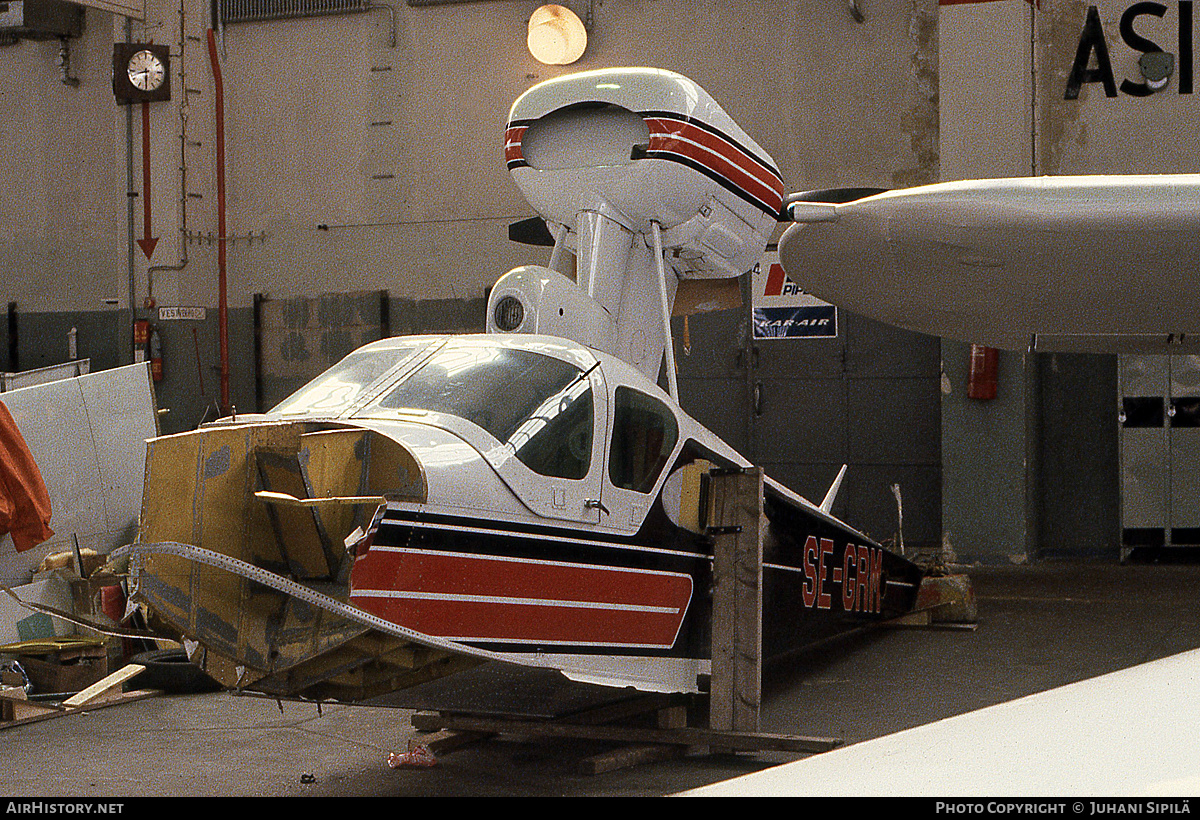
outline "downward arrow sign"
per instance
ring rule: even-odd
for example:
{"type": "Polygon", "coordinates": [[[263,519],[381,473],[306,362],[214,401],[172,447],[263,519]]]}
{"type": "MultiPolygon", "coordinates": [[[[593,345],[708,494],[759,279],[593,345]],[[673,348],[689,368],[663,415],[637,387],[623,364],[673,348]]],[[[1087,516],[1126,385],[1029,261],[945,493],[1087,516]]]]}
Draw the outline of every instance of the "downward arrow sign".
{"type": "Polygon", "coordinates": [[[159,239],[151,236],[152,229],[151,218],[150,143],[149,114],[149,101],[142,101],[142,124],[143,128],[142,143],[143,165],[144,238],[136,240],[148,260],[151,257],[159,239]]]}

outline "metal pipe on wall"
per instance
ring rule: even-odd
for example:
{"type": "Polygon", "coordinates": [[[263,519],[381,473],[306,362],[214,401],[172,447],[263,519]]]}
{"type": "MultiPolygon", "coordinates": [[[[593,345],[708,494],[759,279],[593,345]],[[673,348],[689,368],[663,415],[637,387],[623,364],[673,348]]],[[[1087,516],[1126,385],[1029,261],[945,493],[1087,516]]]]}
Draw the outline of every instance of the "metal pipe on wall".
{"type": "MultiPolygon", "coordinates": [[[[137,361],[133,328],[133,323],[137,317],[136,291],[135,236],[135,208],[133,200],[134,182],[133,149],[133,127],[132,106],[125,106],[126,154],[127,241],[128,291],[129,322],[128,338],[130,357],[129,362],[137,361]]],[[[125,21],[125,42],[130,42],[132,38],[132,20],[127,17],[125,21]]]]}
{"type": "Polygon", "coordinates": [[[154,265],[147,269],[147,298],[153,298],[154,274],[159,271],[182,271],[188,265],[187,240],[187,158],[186,154],[187,140],[187,124],[189,103],[188,96],[185,53],[186,47],[186,15],[184,0],[180,0],[178,12],[179,24],[177,47],[178,47],[178,87],[181,91],[179,104],[180,178],[179,222],[180,252],[178,265],[154,265]]]}
{"type": "Polygon", "coordinates": [[[230,413],[227,281],[226,260],[226,209],[224,167],[224,99],[222,75],[216,47],[215,31],[210,28],[207,35],[209,55],[213,73],[214,83],[216,119],[216,162],[218,229],[218,268],[219,286],[218,309],[220,363],[220,401],[222,413],[230,413]]]}

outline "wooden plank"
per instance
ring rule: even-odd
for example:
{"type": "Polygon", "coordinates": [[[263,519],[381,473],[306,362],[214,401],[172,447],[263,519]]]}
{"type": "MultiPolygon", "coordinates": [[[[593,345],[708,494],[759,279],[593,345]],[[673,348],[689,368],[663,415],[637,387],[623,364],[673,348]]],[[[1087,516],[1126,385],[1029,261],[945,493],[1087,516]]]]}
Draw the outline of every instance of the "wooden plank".
{"type": "Polygon", "coordinates": [[[577,725],[593,725],[624,722],[640,716],[655,712],[660,713],[677,705],[680,701],[676,695],[653,693],[591,708],[561,716],[564,721],[577,725]]]}
{"type": "Polygon", "coordinates": [[[116,697],[94,701],[83,707],[67,708],[52,704],[37,704],[46,710],[39,714],[29,714],[24,717],[9,721],[0,721],[0,730],[67,715],[90,711],[115,705],[132,702],[162,694],[157,690],[136,690],[122,693],[116,697]]]}
{"type": "Polygon", "coordinates": [[[418,745],[423,745],[436,755],[449,752],[475,744],[494,737],[493,733],[452,730],[442,730],[425,735],[410,738],[408,746],[410,752],[418,745]]]}
{"type": "Polygon", "coordinates": [[[580,761],[577,769],[581,775],[595,775],[651,763],[678,758],[685,754],[686,748],[681,746],[655,744],[628,746],[591,756],[580,761]]]}
{"type": "Polygon", "coordinates": [[[144,671],[146,667],[139,664],[129,664],[116,671],[64,701],[63,705],[70,708],[82,706],[96,699],[113,688],[119,686],[131,678],[144,671]]]}
{"type": "Polygon", "coordinates": [[[50,703],[44,704],[27,700],[26,698],[9,695],[0,695],[0,725],[7,725],[17,722],[26,722],[27,718],[64,712],[64,707],[50,703]]]}
{"type": "Polygon", "coordinates": [[[932,622],[932,617],[929,610],[912,612],[894,619],[886,623],[886,625],[905,626],[929,626],[932,622]]]}
{"type": "Polygon", "coordinates": [[[752,732],[735,732],[689,727],[663,729],[648,727],[618,726],[588,726],[556,722],[479,717],[466,715],[426,714],[419,713],[412,716],[413,727],[424,730],[451,729],[463,731],[573,738],[599,741],[690,746],[709,745],[739,751],[776,751],[810,753],[827,751],[839,745],[841,740],[833,738],[787,735],[752,732]]]}
{"type": "Polygon", "coordinates": [[[714,538],[714,569],[712,630],[712,659],[709,726],[714,730],[753,732],[758,730],[761,698],[762,633],[763,478],[761,468],[754,467],[743,470],[712,470],[708,477],[708,527],[714,538]]]}
{"type": "MultiPolygon", "coordinates": [[[[687,753],[688,747],[672,744],[635,744],[625,746],[585,758],[577,766],[578,771],[585,775],[594,775],[681,757],[687,753]]],[[[655,710],[655,717],[658,728],[663,729],[683,728],[687,726],[687,707],[677,703],[673,705],[665,705],[655,710]]],[[[643,700],[648,704],[653,700],[647,698],[643,700]]]]}

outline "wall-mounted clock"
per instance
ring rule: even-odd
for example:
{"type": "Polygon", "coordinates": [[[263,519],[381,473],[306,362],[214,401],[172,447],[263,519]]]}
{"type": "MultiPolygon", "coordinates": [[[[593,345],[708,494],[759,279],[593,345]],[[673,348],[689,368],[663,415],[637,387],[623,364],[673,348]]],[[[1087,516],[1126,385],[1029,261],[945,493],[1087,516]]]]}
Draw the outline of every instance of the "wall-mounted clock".
{"type": "Polygon", "coordinates": [[[113,68],[113,91],[117,101],[124,104],[128,103],[170,100],[170,56],[168,46],[149,43],[116,43],[114,47],[113,68]]]}

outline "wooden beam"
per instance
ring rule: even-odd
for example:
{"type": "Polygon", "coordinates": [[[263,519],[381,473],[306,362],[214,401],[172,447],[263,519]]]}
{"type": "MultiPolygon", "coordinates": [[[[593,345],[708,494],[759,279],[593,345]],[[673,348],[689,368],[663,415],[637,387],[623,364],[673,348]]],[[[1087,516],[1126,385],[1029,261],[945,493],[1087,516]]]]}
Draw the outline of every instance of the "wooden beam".
{"type": "Polygon", "coordinates": [[[412,716],[413,728],[424,730],[452,729],[460,731],[573,738],[598,741],[693,746],[715,746],[740,751],[776,751],[806,753],[827,751],[839,745],[841,740],[833,738],[787,735],[752,732],[734,732],[685,727],[663,729],[650,727],[577,725],[563,722],[480,717],[461,715],[419,713],[412,716]]]}
{"type": "Polygon", "coordinates": [[[640,765],[678,758],[686,752],[685,748],[678,745],[633,745],[622,747],[585,758],[578,764],[577,769],[580,774],[590,776],[633,767],[640,765]]]}
{"type": "Polygon", "coordinates": [[[707,477],[708,531],[714,538],[714,564],[709,728],[720,731],[753,732],[758,730],[761,698],[762,636],[763,476],[760,467],[732,470],[712,469],[707,477]]]}
{"type": "Polygon", "coordinates": [[[0,725],[12,725],[25,722],[32,717],[61,714],[66,708],[56,704],[31,702],[24,698],[13,697],[8,695],[0,695],[0,725]]]}
{"type": "Polygon", "coordinates": [[[411,752],[417,745],[425,745],[434,755],[446,753],[475,744],[494,737],[492,733],[451,730],[441,730],[427,735],[415,736],[409,739],[408,748],[411,752]]]}
{"type": "Polygon", "coordinates": [[[11,720],[0,721],[0,730],[62,716],[80,713],[161,695],[160,690],[135,690],[128,692],[122,692],[119,696],[93,701],[81,707],[67,708],[57,705],[45,703],[37,704],[30,702],[21,710],[20,715],[11,720]]]}

